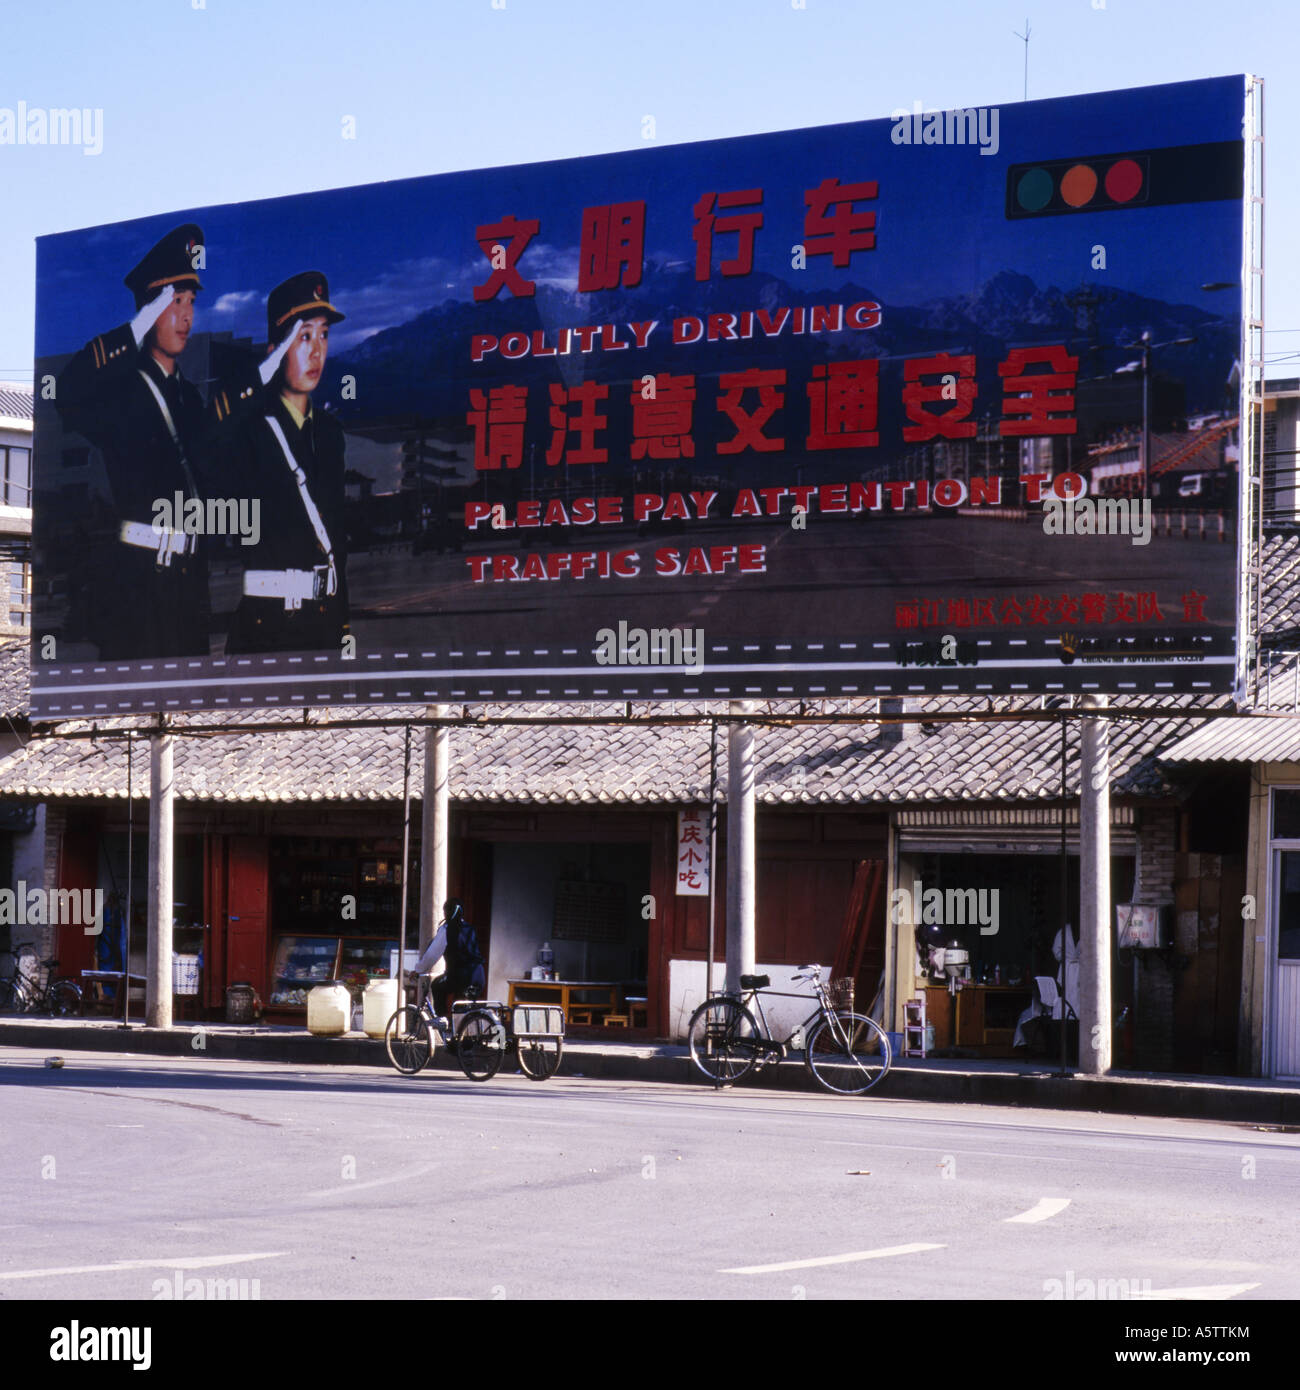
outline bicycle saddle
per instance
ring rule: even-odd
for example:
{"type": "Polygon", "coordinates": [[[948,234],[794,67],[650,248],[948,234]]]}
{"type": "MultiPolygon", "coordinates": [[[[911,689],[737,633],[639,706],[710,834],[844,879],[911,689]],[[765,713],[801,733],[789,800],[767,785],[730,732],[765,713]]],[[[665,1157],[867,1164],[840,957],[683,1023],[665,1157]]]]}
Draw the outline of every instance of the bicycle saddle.
{"type": "Polygon", "coordinates": [[[45,967],[54,968],[59,965],[59,960],[56,958],[42,960],[42,963],[45,967]]]}
{"type": "Polygon", "coordinates": [[[770,984],[770,975],[740,975],[740,987],[746,990],[767,988],[770,984]]]}

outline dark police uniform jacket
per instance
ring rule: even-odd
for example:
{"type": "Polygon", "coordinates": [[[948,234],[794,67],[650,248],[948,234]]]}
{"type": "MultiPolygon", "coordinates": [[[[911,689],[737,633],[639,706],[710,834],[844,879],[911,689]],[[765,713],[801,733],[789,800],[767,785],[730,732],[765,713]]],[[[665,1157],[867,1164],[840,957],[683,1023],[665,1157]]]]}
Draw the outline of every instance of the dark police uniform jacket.
{"type": "Polygon", "coordinates": [[[152,657],[205,656],[209,654],[209,606],[207,569],[202,537],[192,538],[196,553],[172,555],[169,565],[159,564],[155,550],[125,543],[120,537],[124,521],[152,526],[157,498],[173,502],[178,490],[187,500],[202,494],[200,459],[205,413],[199,391],[178,372],[166,375],[147,351],[137,350],[129,323],[89,341],[65,367],[56,384],[55,401],[65,427],[81,434],[101,452],[111,491],[111,532],[102,537],[102,562],[95,567],[93,592],[87,595],[87,638],[98,645],[100,659],[136,659],[152,657]],[[139,373],[147,372],[167,404],[181,447],[177,446],[156,399],[139,373]]]}
{"type": "MultiPolygon", "coordinates": [[[[243,594],[231,622],[226,648],[228,653],[340,649],[348,621],[344,500],[345,433],[335,417],[313,406],[299,428],[276,389],[261,390],[252,410],[246,405],[235,410],[234,430],[228,432],[221,451],[224,466],[239,482],[238,495],[260,500],[260,543],[237,548],[245,571],[309,570],[327,563],[327,554],[313,525],[284,452],[267,419],[275,419],[302,474],[328,537],[334,560],[337,585],[335,595],[303,600],[299,609],[287,609],[282,598],[243,594]]],[[[222,413],[224,398],[217,396],[213,406],[222,413]]]]}

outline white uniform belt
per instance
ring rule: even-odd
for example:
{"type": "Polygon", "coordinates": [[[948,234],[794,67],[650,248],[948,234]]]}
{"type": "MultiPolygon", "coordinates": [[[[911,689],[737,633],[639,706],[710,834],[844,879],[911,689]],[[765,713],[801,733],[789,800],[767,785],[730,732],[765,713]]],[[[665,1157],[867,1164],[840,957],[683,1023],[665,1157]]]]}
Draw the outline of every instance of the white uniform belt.
{"type": "Polygon", "coordinates": [[[155,551],[157,565],[164,567],[169,567],[173,556],[194,553],[197,547],[197,536],[159,527],[149,523],[127,522],[120,524],[119,539],[127,545],[155,551]]]}
{"type": "Polygon", "coordinates": [[[287,612],[300,609],[304,599],[314,600],[333,595],[337,590],[337,581],[334,567],[331,563],[308,569],[263,570],[248,570],[244,572],[243,590],[244,596],[282,598],[287,612]]]}

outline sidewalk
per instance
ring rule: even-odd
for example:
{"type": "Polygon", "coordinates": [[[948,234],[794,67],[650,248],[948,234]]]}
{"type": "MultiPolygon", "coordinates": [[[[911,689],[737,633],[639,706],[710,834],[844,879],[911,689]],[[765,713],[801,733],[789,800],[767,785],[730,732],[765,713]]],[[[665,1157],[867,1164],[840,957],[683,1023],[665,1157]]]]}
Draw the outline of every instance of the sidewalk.
{"type": "MultiPolygon", "coordinates": [[[[1265,1079],[1166,1075],[1118,1071],[1105,1078],[1054,1075],[1049,1064],[1003,1060],[980,1062],[934,1059],[898,1059],[872,1098],[1038,1107],[1300,1127],[1300,1086],[1265,1079]]],[[[256,1061],[300,1066],[327,1065],[390,1067],[382,1042],[354,1032],[339,1038],[314,1037],[300,1027],[185,1023],[165,1031],[133,1024],[127,1031],[111,1020],[21,1018],[0,1020],[0,1046],[33,1047],[52,1055],[64,1051],[129,1052],[218,1061],[256,1061]]],[[[707,1085],[691,1065],[687,1047],[669,1044],[566,1040],[560,1076],[707,1085]]],[[[741,1082],[745,1088],[820,1092],[798,1057],[741,1082]]],[[[455,1062],[440,1045],[431,1066],[459,1072],[455,1062]]]]}

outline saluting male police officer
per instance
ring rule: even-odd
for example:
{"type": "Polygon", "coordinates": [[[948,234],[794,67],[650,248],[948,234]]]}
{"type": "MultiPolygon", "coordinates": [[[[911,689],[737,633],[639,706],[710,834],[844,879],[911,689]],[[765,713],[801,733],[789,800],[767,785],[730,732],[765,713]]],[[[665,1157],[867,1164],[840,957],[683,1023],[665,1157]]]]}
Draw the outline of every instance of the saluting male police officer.
{"type": "Polygon", "coordinates": [[[344,517],[345,435],[336,417],[314,407],[311,398],[325,367],[330,326],[345,318],[329,301],[327,279],[318,271],[305,271],[272,289],[268,301],[268,356],[261,369],[265,385],[256,413],[248,413],[231,400],[213,400],[218,412],[233,405],[240,428],[223,450],[245,496],[260,498],[261,533],[259,543],[244,554],[243,596],[232,619],[226,650],[231,653],[339,649],[347,629],[346,536],[344,517]]]}
{"type": "Polygon", "coordinates": [[[204,655],[209,654],[209,609],[206,562],[197,536],[187,536],[178,528],[155,525],[155,504],[164,499],[171,510],[178,491],[187,500],[202,497],[195,458],[204,423],[204,406],[195,385],[184,379],[177,363],[192,330],[195,294],[202,289],[195,266],[203,245],[201,228],[186,223],[165,235],[124,278],[138,311],[130,322],[90,340],[65,367],[56,384],[55,402],[66,428],[80,433],[101,451],[111,491],[111,533],[104,555],[107,572],[95,574],[94,592],[88,596],[88,637],[98,645],[101,660],[204,655]]]}

